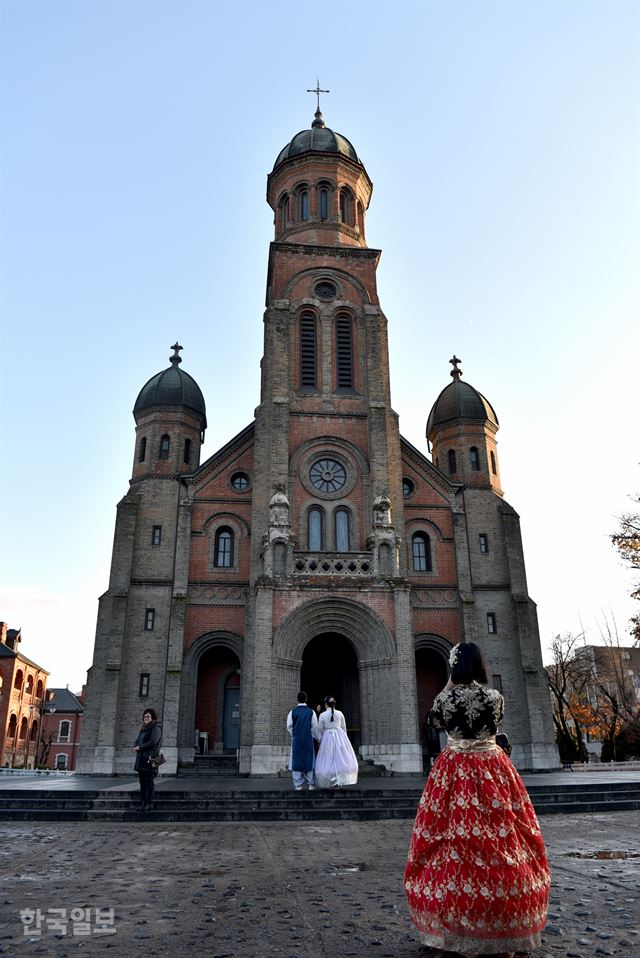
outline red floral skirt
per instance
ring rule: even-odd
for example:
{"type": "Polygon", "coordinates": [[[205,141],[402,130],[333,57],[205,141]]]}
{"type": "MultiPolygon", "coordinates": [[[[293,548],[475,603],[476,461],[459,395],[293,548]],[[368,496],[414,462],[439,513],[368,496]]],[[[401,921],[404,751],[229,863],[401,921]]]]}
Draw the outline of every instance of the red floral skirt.
{"type": "Polygon", "coordinates": [[[405,889],[412,918],[424,945],[478,955],[509,951],[533,951],[540,943],[540,933],[545,924],[550,884],[548,861],[538,821],[526,789],[512,763],[497,745],[481,750],[458,751],[448,747],[439,756],[431,772],[419,804],[405,869],[405,889]]]}

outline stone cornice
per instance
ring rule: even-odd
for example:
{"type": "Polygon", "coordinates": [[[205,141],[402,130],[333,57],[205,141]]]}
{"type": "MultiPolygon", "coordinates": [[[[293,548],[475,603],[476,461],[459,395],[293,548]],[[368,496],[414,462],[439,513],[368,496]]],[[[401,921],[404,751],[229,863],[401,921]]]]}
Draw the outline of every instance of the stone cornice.
{"type": "Polygon", "coordinates": [[[455,492],[457,488],[462,488],[462,483],[451,483],[444,474],[428,459],[415,447],[400,435],[401,453],[402,459],[412,460],[417,469],[427,474],[429,478],[450,496],[455,492]]]}
{"type": "Polygon", "coordinates": [[[270,261],[274,253],[279,252],[309,256],[327,256],[339,258],[357,258],[373,260],[377,262],[381,254],[381,250],[367,247],[338,247],[322,245],[310,245],[290,243],[284,243],[273,241],[270,245],[270,261]]]}
{"type": "Polygon", "coordinates": [[[189,486],[194,486],[200,483],[219,467],[239,452],[244,447],[248,447],[253,443],[255,422],[252,422],[204,462],[196,471],[185,478],[189,486]]]}

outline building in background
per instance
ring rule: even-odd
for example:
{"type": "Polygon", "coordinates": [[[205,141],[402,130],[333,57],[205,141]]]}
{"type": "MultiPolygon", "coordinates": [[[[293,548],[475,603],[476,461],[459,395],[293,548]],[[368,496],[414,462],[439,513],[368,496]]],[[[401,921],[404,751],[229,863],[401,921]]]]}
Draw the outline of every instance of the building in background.
{"type": "Polygon", "coordinates": [[[40,764],[50,769],[71,771],[75,770],[84,714],[84,701],[82,693],[77,696],[66,688],[51,688],[49,694],[43,716],[41,742],[39,752],[40,764]]]}
{"type": "Polygon", "coordinates": [[[0,766],[16,768],[35,768],[41,732],[42,714],[46,700],[48,672],[21,653],[19,647],[22,639],[21,630],[9,629],[3,621],[0,625],[0,766]]]}
{"type": "MultiPolygon", "coordinates": [[[[608,644],[604,645],[586,645],[583,652],[590,662],[591,670],[590,678],[585,687],[585,693],[589,706],[586,717],[591,713],[590,731],[586,734],[586,745],[590,761],[597,761],[603,758],[602,753],[607,731],[614,725],[619,725],[640,714],[640,648],[608,644]]],[[[607,754],[605,749],[604,761],[612,761],[615,757],[614,753],[607,754]]]]}
{"type": "MultiPolygon", "coordinates": [[[[260,400],[254,421],[202,464],[199,457],[207,421],[204,397],[197,383],[182,368],[178,342],[168,365],[144,385],[134,405],[136,431],[130,488],[118,506],[109,588],[101,599],[78,770],[89,773],[131,772],[131,742],[146,707],[154,706],[162,720],[166,774],[203,759],[231,757],[239,774],[271,775],[286,767],[290,748],[284,720],[302,687],[313,706],[331,693],[346,716],[351,738],[361,757],[403,774],[423,770],[424,716],[447,679],[449,649],[463,639],[476,641],[488,656],[492,682],[505,694],[513,760],[523,769],[547,769],[558,765],[535,606],[528,594],[518,514],[503,498],[497,447],[498,418],[490,402],[465,380],[455,355],[449,385],[416,382],[416,402],[424,405],[430,449],[418,450],[402,437],[391,401],[386,319],[379,302],[375,277],[381,251],[367,246],[365,222],[373,187],[367,172],[350,140],[326,127],[319,107],[311,127],[295,135],[279,154],[267,179],[267,200],[274,213],[275,236],[269,250],[260,400]]],[[[241,397],[215,395],[215,416],[241,397]]],[[[408,156],[404,176],[419,175],[419,158],[408,156]]],[[[214,381],[219,355],[210,357],[214,381]]]]}

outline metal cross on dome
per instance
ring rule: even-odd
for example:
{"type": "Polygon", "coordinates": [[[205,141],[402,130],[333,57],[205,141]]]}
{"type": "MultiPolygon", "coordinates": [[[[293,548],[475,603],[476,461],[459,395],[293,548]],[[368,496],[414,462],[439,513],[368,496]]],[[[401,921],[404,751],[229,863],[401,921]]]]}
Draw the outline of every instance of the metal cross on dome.
{"type": "Polygon", "coordinates": [[[454,353],[453,357],[449,361],[453,368],[450,374],[457,382],[462,374],[462,370],[458,368],[458,364],[462,361],[454,353]]]}
{"type": "Polygon", "coordinates": [[[177,365],[181,363],[182,359],[179,354],[179,353],[183,348],[176,339],[176,342],[171,347],[174,351],[174,355],[170,356],[170,360],[172,364],[177,365]]]}
{"type": "Polygon", "coordinates": [[[324,90],[319,87],[319,80],[317,77],[317,84],[315,89],[307,89],[306,93],[307,92],[315,93],[317,96],[317,111],[320,112],[320,106],[319,95],[322,93],[330,93],[330,90],[324,90]]]}

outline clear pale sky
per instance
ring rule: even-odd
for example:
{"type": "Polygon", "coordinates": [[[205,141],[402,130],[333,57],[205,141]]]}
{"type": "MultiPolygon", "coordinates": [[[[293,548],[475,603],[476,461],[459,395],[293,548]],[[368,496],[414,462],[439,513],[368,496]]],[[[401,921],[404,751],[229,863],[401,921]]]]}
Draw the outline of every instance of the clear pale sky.
{"type": "Polygon", "coordinates": [[[98,596],[107,589],[116,504],[128,489],[134,442],[133,402],[146,379],[165,367],[176,337],[183,344],[183,368],[196,378],[207,400],[206,458],[251,421],[257,404],[268,244],[272,238],[272,214],[265,201],[266,178],[280,149],[313,119],[315,77],[332,92],[322,99],[326,125],[350,138],[375,185],[367,222],[368,245],[382,249],[378,288],[389,323],[392,398],[404,437],[426,453],[425,419],[440,390],[450,381],[448,359],[457,353],[466,379],[490,399],[500,419],[499,454],[505,497],[521,515],[530,594],[537,601],[543,649],[555,633],[586,629],[589,642],[598,642],[605,617],[627,640],[631,579],[608,539],[638,488],[640,6],[633,2],[292,2],[5,2],[1,3],[2,372],[2,619],[23,630],[22,652],[51,671],[51,684],[79,689],[91,664],[98,596]]]}

